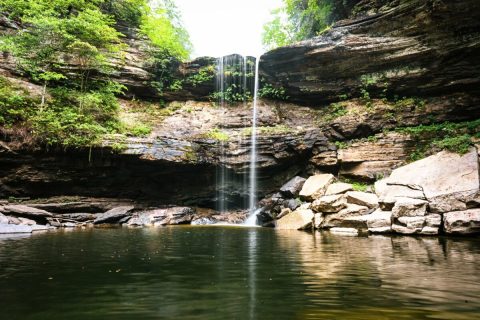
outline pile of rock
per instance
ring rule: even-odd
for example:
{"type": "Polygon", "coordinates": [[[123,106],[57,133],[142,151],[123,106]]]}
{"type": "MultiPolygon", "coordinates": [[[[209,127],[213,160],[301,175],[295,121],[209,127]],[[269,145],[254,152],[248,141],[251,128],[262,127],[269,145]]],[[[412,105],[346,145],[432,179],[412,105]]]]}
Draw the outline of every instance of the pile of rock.
{"type": "Polygon", "coordinates": [[[184,224],[190,224],[195,217],[196,213],[195,209],[188,207],[171,207],[148,209],[139,209],[132,205],[128,205],[116,206],[104,212],[86,213],[73,211],[84,209],[88,211],[95,209],[98,210],[96,206],[91,204],[86,206],[85,202],[77,203],[59,203],[37,204],[11,204],[7,202],[0,205],[0,234],[25,233],[31,233],[37,231],[53,230],[61,228],[89,227],[107,225],[144,226],[158,226],[184,224]],[[56,213],[47,211],[40,208],[48,208],[56,213]]]}
{"type": "Polygon", "coordinates": [[[262,202],[268,205],[259,216],[264,219],[271,216],[277,229],[329,229],[335,232],[355,234],[360,232],[434,235],[444,232],[448,234],[470,234],[480,232],[480,187],[478,153],[474,147],[467,154],[461,155],[445,151],[394,170],[388,178],[375,182],[375,193],[354,191],[352,184],[337,182],[332,174],[318,174],[305,179],[296,177],[282,187],[281,192],[262,202]],[[293,197],[298,197],[295,208],[288,207],[293,197]]]}

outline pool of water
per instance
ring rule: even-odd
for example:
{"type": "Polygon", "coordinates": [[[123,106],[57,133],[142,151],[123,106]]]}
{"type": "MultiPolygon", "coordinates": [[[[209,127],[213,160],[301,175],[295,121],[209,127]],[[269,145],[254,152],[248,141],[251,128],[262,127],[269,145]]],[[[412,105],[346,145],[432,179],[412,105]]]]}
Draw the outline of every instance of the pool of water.
{"type": "Polygon", "coordinates": [[[169,227],[157,229],[94,229],[78,231],[37,234],[27,237],[0,237],[0,319],[289,319],[480,319],[480,241],[475,239],[395,237],[349,237],[324,233],[289,232],[258,228],[210,227],[169,227]]]}

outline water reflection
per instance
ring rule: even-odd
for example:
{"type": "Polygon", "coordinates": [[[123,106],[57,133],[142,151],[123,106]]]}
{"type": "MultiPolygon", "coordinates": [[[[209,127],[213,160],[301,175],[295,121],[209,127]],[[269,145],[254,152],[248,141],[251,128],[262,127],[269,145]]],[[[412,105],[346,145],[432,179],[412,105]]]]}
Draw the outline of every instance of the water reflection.
{"type": "Polygon", "coordinates": [[[410,237],[344,237],[327,233],[311,233],[242,228],[210,227],[180,227],[176,228],[121,230],[88,230],[63,233],[35,234],[28,238],[0,238],[0,299],[2,306],[1,319],[161,319],[400,319],[423,318],[448,319],[478,319],[480,309],[480,275],[479,271],[480,244],[477,239],[420,238],[410,237]]]}

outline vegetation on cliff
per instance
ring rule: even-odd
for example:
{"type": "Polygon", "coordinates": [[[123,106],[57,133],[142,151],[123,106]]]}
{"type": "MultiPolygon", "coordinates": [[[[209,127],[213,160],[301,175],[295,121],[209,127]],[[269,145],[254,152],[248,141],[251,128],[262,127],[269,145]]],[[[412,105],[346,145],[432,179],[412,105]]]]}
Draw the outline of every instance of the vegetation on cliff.
{"type": "Polygon", "coordinates": [[[20,31],[10,34],[5,34],[0,37],[0,50],[5,54],[13,56],[19,73],[39,84],[43,87],[40,99],[32,98],[27,92],[1,78],[0,107],[0,127],[4,130],[15,125],[23,126],[34,141],[51,145],[74,146],[92,146],[101,134],[126,131],[118,119],[118,103],[116,97],[127,88],[113,81],[111,75],[115,71],[113,61],[122,61],[125,57],[126,46],[122,39],[121,26],[138,29],[150,41],[152,60],[161,68],[167,68],[171,62],[188,58],[191,50],[191,45],[172,0],[159,1],[156,10],[149,8],[147,0],[29,0],[25,1],[7,0],[0,0],[0,8],[6,19],[21,26],[20,31]]]}

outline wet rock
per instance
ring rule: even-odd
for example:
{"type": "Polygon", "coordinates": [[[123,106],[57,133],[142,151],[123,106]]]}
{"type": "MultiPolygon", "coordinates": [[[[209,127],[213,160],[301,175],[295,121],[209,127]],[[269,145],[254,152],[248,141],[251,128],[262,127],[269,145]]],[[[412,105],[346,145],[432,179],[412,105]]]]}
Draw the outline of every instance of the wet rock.
{"type": "Polygon", "coordinates": [[[309,201],[312,201],[319,198],[325,194],[327,187],[335,181],[335,177],[331,174],[318,174],[308,178],[305,182],[299,195],[302,198],[309,201]]]}
{"type": "Polygon", "coordinates": [[[82,198],[76,202],[68,198],[65,199],[61,197],[53,197],[45,203],[25,203],[29,206],[35,208],[44,210],[53,213],[65,214],[76,213],[100,213],[105,212],[119,206],[127,206],[132,204],[132,201],[119,199],[90,198],[82,198]]]}
{"type": "Polygon", "coordinates": [[[332,195],[339,194],[343,194],[349,191],[353,191],[353,187],[352,185],[348,183],[336,182],[337,183],[332,183],[327,189],[325,195],[332,195]]]}
{"type": "Polygon", "coordinates": [[[453,234],[475,234],[480,233],[480,209],[472,209],[468,210],[444,213],[444,229],[446,233],[453,234]]]}
{"type": "Polygon", "coordinates": [[[50,217],[54,216],[51,213],[44,210],[34,208],[29,206],[23,205],[7,205],[0,207],[0,212],[1,212],[6,215],[10,215],[18,217],[26,217],[35,219],[36,218],[43,218],[50,217]]]}
{"type": "Polygon", "coordinates": [[[393,217],[395,218],[404,217],[408,217],[425,216],[427,209],[428,202],[423,200],[407,198],[398,198],[392,210],[393,217]]]}
{"type": "Polygon", "coordinates": [[[368,207],[369,208],[374,208],[378,207],[378,198],[375,194],[371,193],[362,192],[356,191],[350,191],[346,193],[346,197],[349,204],[350,203],[368,207]]]}
{"type": "Polygon", "coordinates": [[[288,214],[280,219],[276,221],[276,228],[280,230],[303,230],[312,228],[312,221],[313,223],[314,214],[312,210],[297,209],[293,212],[288,214]]]}
{"type": "Polygon", "coordinates": [[[307,179],[297,176],[296,176],[289,181],[280,188],[280,193],[286,198],[294,198],[298,196],[306,180],[307,179]]]}
{"type": "Polygon", "coordinates": [[[64,228],[73,228],[77,227],[77,224],[70,222],[65,222],[67,223],[62,223],[61,227],[62,226],[64,228]]]}
{"type": "Polygon", "coordinates": [[[123,207],[118,207],[110,210],[102,214],[99,214],[93,223],[96,224],[112,223],[116,223],[122,219],[123,218],[130,214],[130,212],[135,208],[132,206],[121,206],[123,207]]]}
{"type": "Polygon", "coordinates": [[[338,212],[347,206],[347,201],[344,195],[334,195],[324,196],[316,200],[312,203],[311,207],[314,212],[333,213],[338,212]]]}
{"type": "Polygon", "coordinates": [[[20,225],[8,224],[0,223],[0,234],[5,234],[24,233],[31,233],[32,231],[32,227],[30,226],[24,225],[20,225]]]}

